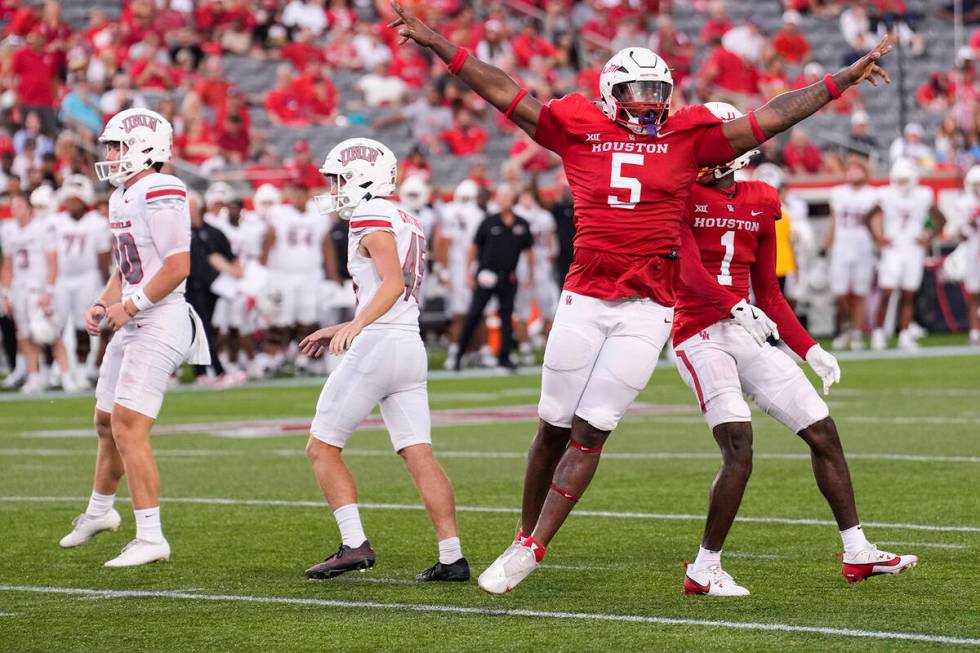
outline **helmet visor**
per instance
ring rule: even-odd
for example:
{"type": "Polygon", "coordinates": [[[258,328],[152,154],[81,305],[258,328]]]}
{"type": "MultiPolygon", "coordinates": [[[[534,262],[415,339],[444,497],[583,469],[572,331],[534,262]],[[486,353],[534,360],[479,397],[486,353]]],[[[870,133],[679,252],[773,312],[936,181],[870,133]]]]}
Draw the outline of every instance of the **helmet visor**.
{"type": "Polygon", "coordinates": [[[644,125],[654,125],[666,119],[672,88],[670,83],[662,81],[633,81],[616,84],[612,89],[612,94],[617,103],[619,114],[618,119],[635,122],[644,125]]]}

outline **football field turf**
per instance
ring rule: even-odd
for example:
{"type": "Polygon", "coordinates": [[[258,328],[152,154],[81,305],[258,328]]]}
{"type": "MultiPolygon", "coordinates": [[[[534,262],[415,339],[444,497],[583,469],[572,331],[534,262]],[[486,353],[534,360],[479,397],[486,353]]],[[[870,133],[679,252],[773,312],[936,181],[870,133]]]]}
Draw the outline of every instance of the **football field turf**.
{"type": "Polygon", "coordinates": [[[755,466],[743,505],[725,549],[725,568],[754,593],[743,599],[690,598],[682,594],[683,562],[696,555],[709,486],[717,469],[719,454],[688,390],[668,365],[658,370],[638,406],[611,438],[594,482],[551,546],[544,565],[512,593],[498,598],[479,592],[474,578],[508,545],[516,525],[526,449],[533,432],[539,377],[439,379],[430,382],[436,452],[455,486],[463,546],[475,575],[469,584],[419,585],[411,579],[436,559],[434,535],[408,476],[380,429],[355,433],[346,455],[359,485],[363,523],[379,559],[373,570],[329,581],[305,581],[302,570],[337,550],[338,534],[303,454],[307,424],[320,388],[314,385],[255,387],[219,392],[185,392],[168,395],[154,442],[162,477],[164,530],[174,550],[170,563],[112,571],[101,566],[134,536],[129,503],[117,503],[124,526],[72,551],[57,547],[92,488],[91,398],[0,402],[0,651],[374,651],[378,650],[493,651],[743,650],[748,651],[914,651],[980,648],[980,494],[980,357],[843,361],[843,382],[829,398],[848,453],[862,521],[870,538],[884,549],[920,555],[920,565],[907,573],[848,587],[840,574],[838,533],[813,480],[805,445],[766,416],[755,413],[755,466]]]}

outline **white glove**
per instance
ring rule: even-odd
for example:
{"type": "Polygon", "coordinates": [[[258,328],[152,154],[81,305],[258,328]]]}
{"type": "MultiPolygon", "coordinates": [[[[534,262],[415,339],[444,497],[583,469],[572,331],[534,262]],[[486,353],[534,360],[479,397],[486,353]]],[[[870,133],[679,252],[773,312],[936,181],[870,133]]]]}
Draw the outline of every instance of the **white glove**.
{"type": "Polygon", "coordinates": [[[839,364],[834,356],[822,349],[819,344],[815,344],[806,352],[806,360],[810,367],[822,379],[824,395],[828,395],[831,386],[840,381],[841,375],[839,364]]]}
{"type": "Polygon", "coordinates": [[[760,346],[771,336],[778,341],[779,336],[776,324],[759,308],[748,304],[743,298],[731,310],[731,314],[735,321],[753,337],[760,346]]]}

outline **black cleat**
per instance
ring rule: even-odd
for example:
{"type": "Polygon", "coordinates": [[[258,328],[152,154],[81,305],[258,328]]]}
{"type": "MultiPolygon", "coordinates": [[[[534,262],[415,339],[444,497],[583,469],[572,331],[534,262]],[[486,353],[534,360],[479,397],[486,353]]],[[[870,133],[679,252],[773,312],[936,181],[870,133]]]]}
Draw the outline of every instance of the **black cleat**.
{"type": "Polygon", "coordinates": [[[430,568],[420,573],[416,577],[416,581],[423,582],[441,581],[452,582],[467,582],[470,578],[470,572],[468,563],[465,558],[461,558],[450,564],[444,564],[438,561],[430,568]]]}
{"type": "Polygon", "coordinates": [[[342,544],[337,553],[305,571],[305,576],[309,579],[329,579],[350,571],[363,571],[373,567],[375,560],[375,553],[366,539],[358,548],[352,548],[342,544]]]}

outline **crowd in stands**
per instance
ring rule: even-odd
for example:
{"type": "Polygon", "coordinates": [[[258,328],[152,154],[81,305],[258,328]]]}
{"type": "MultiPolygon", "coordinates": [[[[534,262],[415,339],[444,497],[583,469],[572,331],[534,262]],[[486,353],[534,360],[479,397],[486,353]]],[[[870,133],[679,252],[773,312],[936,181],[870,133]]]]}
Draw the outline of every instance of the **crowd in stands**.
{"type": "MultiPolygon", "coordinates": [[[[0,19],[4,24],[0,46],[0,178],[7,193],[30,190],[43,182],[56,186],[66,174],[90,172],[96,138],[106,117],[126,107],[147,105],[174,123],[176,156],[208,176],[230,167],[245,167],[252,184],[320,183],[316,176],[304,173],[305,158],[321,154],[297,152],[292,161],[257,123],[290,126],[408,123],[422,159],[447,155],[470,158],[485,149],[493,122],[515,140],[504,171],[550,170],[558,163],[516,132],[447,74],[441,62],[428,60],[418,48],[397,46],[394,32],[385,28],[393,13],[385,0],[123,0],[118,20],[95,8],[80,27],[65,22],[58,0],[40,3],[21,0],[0,4],[0,19]],[[238,55],[278,63],[272,87],[249,95],[228,80],[221,56],[238,55]],[[340,97],[332,78],[343,71],[360,77],[347,97],[340,97]]],[[[576,90],[596,98],[600,68],[612,51],[630,44],[648,45],[667,59],[675,78],[674,108],[693,101],[724,100],[746,109],[782,92],[814,82],[826,73],[825,65],[811,59],[813,47],[800,24],[805,13],[838,23],[848,48],[831,67],[850,63],[889,29],[897,31],[910,58],[922,54],[926,47],[903,0],[784,0],[782,27],[766,34],[755,20],[733,21],[723,0],[697,1],[693,6],[705,15],[699,34],[687,34],[675,28],[671,3],[665,0],[536,0],[527,4],[537,13],[515,12],[501,2],[466,3],[444,0],[414,7],[448,37],[510,73],[542,100],[576,90]]],[[[980,138],[974,56],[980,49],[980,30],[974,30],[950,70],[934,72],[914,93],[918,105],[947,116],[937,134],[926,134],[914,123],[890,147],[869,135],[861,90],[852,89],[828,110],[852,116],[852,146],[886,163],[897,155],[914,156],[925,170],[938,166],[963,170],[980,157],[980,138]]],[[[798,174],[840,173],[843,158],[839,148],[822,149],[804,126],[782,141],[767,145],[762,156],[798,174]]]]}

